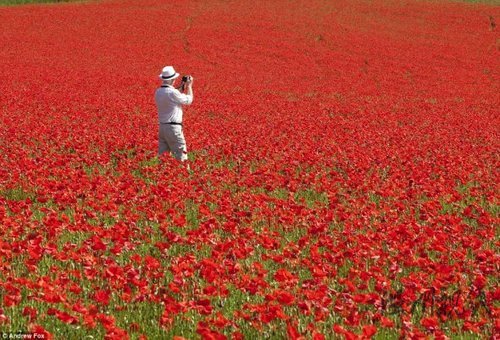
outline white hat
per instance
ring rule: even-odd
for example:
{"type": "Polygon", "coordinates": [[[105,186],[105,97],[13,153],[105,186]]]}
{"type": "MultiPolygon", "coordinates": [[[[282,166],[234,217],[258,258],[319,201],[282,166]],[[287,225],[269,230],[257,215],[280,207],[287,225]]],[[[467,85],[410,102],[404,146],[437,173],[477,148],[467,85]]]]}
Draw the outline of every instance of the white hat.
{"type": "Polygon", "coordinates": [[[177,78],[179,75],[179,73],[176,73],[173,67],[174,66],[166,66],[162,69],[162,73],[159,76],[160,79],[165,80],[169,80],[177,78]]]}

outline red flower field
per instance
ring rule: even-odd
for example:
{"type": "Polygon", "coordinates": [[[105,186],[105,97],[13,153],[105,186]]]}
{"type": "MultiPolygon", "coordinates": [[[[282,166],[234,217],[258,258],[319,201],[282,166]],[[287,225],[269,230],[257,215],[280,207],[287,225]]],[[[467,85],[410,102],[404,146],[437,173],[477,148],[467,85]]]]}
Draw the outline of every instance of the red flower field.
{"type": "Polygon", "coordinates": [[[272,338],[310,339],[353,338],[493,338],[500,333],[499,244],[499,90],[500,6],[441,1],[350,0],[266,1],[164,1],[140,0],[0,7],[0,332],[37,334],[46,339],[113,338],[233,339],[272,338]],[[157,157],[157,115],[153,96],[161,69],[166,64],[194,77],[195,101],[185,111],[184,126],[191,168],[190,172],[170,156],[157,157]]]}

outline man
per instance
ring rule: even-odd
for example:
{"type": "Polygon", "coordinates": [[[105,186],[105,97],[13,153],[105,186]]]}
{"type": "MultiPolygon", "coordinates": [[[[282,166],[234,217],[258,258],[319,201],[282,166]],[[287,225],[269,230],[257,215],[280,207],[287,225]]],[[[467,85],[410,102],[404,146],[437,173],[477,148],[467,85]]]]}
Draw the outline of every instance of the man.
{"type": "Polygon", "coordinates": [[[176,159],[183,162],[187,160],[187,149],[182,127],[183,116],[182,105],[190,105],[194,99],[192,87],[193,82],[193,78],[188,76],[186,82],[183,81],[177,90],[174,85],[179,75],[172,66],[167,66],[162,69],[162,73],[158,76],[162,81],[162,86],[155,91],[155,100],[158,111],[159,125],[159,147],[158,152],[159,156],[166,152],[171,152],[176,159]],[[182,92],[186,87],[187,93],[182,92]]]}

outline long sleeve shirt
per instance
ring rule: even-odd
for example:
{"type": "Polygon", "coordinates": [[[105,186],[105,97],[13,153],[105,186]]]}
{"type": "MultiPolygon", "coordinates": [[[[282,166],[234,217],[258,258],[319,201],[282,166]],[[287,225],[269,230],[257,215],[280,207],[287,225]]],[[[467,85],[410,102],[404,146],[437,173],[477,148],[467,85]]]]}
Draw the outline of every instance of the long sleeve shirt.
{"type": "Polygon", "coordinates": [[[182,123],[183,116],[182,105],[190,105],[194,98],[190,95],[184,94],[170,85],[163,85],[155,91],[155,100],[158,111],[158,117],[160,123],[182,123]]]}

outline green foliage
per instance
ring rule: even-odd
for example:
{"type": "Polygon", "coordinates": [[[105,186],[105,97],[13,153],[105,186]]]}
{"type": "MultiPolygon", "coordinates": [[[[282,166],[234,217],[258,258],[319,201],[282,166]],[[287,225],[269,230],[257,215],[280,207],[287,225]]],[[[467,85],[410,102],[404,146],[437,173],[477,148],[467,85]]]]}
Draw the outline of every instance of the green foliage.
{"type": "Polygon", "coordinates": [[[6,189],[2,190],[0,188],[0,197],[3,197],[8,200],[17,201],[23,201],[27,199],[33,199],[34,195],[26,191],[22,188],[21,187],[17,187],[15,188],[6,189]]]}
{"type": "Polygon", "coordinates": [[[71,2],[77,2],[80,0],[0,0],[0,5],[19,5],[28,4],[47,3],[52,3],[71,2]]]}

